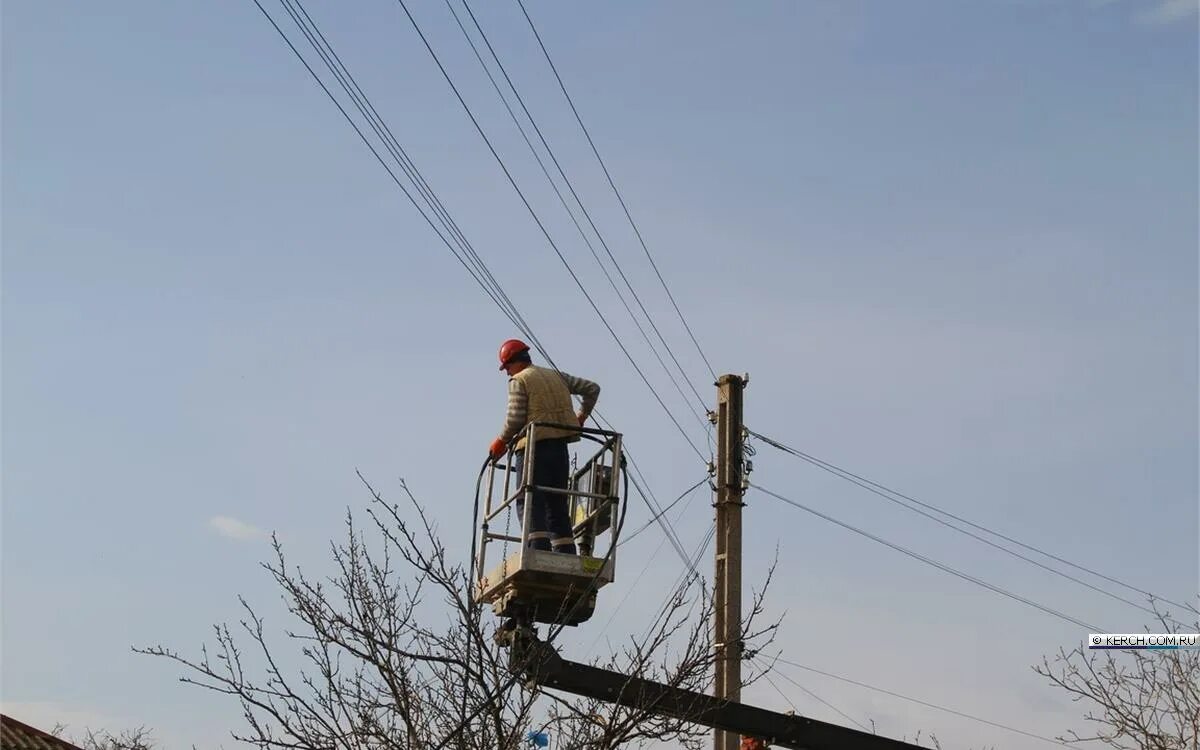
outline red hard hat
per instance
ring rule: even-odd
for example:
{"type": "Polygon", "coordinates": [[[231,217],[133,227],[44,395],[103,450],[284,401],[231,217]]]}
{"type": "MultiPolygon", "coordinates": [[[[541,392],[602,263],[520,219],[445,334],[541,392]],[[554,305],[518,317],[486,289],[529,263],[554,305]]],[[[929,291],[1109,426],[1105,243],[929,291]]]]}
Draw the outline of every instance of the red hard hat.
{"type": "Polygon", "coordinates": [[[509,339],[502,344],[499,350],[500,371],[504,369],[509,360],[518,354],[529,351],[529,346],[523,342],[517,339],[509,339]]]}

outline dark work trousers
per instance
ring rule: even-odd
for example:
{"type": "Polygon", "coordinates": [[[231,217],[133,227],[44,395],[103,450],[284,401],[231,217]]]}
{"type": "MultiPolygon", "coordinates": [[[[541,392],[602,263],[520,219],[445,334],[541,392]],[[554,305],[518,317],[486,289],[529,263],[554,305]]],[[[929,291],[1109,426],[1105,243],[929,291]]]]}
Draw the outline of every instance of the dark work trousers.
{"type": "MultiPolygon", "coordinates": [[[[576,554],[569,513],[569,500],[567,495],[534,490],[532,494],[531,515],[528,531],[528,546],[533,549],[554,551],[572,554],[576,554]]],[[[532,484],[536,486],[567,489],[569,482],[569,457],[566,439],[546,439],[537,441],[533,457],[532,484]]],[[[516,451],[514,455],[516,474],[516,486],[521,486],[524,466],[524,451],[516,451]]],[[[524,494],[516,503],[518,518],[524,519],[524,494]]]]}

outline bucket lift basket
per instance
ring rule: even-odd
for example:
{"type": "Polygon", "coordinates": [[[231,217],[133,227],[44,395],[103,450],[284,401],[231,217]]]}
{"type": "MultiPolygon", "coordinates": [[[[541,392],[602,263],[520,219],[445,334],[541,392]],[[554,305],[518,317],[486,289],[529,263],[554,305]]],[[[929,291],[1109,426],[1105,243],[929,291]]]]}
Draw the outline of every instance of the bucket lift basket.
{"type": "Polygon", "coordinates": [[[483,508],[479,521],[479,544],[475,561],[473,595],[476,602],[490,604],[495,614],[535,622],[577,625],[589,619],[594,611],[598,589],[614,581],[621,476],[624,466],[621,434],[611,431],[535,422],[528,425],[517,437],[526,437],[526,448],[521,455],[513,451],[514,439],[504,457],[488,466],[482,480],[483,508]],[[537,432],[549,428],[569,429],[580,434],[581,458],[590,449],[591,456],[570,473],[567,488],[532,486],[537,432]],[[531,549],[528,545],[533,491],[566,495],[578,555],[531,549]],[[515,519],[516,533],[510,533],[509,514],[519,506],[523,516],[515,519]],[[519,486],[514,460],[522,461],[519,486]],[[500,541],[500,549],[491,546],[500,541]]]}

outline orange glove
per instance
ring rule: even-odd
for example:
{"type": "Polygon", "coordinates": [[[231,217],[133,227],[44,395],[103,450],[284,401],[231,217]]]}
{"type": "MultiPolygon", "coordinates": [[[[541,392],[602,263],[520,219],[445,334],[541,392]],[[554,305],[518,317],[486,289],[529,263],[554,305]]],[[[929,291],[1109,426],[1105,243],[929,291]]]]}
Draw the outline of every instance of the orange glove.
{"type": "Polygon", "coordinates": [[[584,427],[586,422],[588,418],[588,415],[580,413],[582,414],[577,415],[578,423],[580,427],[584,427]]]}
{"type": "Polygon", "coordinates": [[[506,452],[506,442],[498,437],[491,442],[489,449],[489,456],[494,460],[498,459],[506,452]]]}

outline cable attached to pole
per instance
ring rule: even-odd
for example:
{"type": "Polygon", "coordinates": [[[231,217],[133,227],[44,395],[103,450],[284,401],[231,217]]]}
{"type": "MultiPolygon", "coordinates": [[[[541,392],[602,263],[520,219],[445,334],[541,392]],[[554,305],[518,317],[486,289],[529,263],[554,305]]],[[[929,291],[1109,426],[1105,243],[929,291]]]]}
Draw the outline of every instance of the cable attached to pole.
{"type": "Polygon", "coordinates": [[[772,497],[899,552],[938,569],[1063,620],[1094,633],[1108,631],[1059,611],[1038,603],[928,557],[809,507],[799,502],[752,483],[750,486],[772,497]]]}
{"type": "MultiPolygon", "coordinates": [[[[1156,616],[1160,614],[1153,609],[1077,578],[933,515],[920,509],[924,508],[1020,547],[1146,596],[1152,601],[1156,600],[1198,613],[1197,609],[1188,605],[1175,602],[1080,565],[969,520],[938,507],[897,491],[751,430],[747,430],[748,434],[783,452],[805,461],[825,471],[848,481],[882,498],[1028,563],[1106,596],[1156,616]],[[912,507],[908,502],[920,507],[912,507]]],[[[1169,618],[1182,627],[1189,627],[1186,623],[1169,618]]]]}

